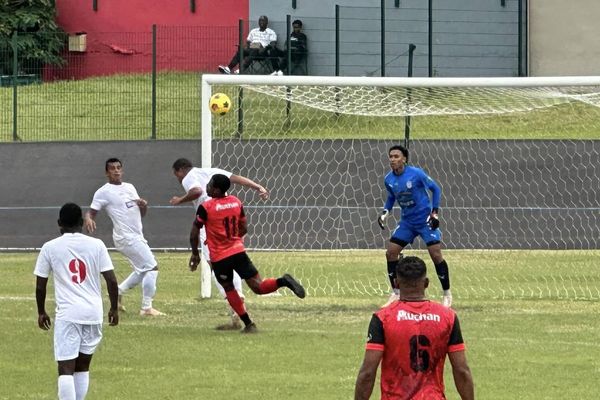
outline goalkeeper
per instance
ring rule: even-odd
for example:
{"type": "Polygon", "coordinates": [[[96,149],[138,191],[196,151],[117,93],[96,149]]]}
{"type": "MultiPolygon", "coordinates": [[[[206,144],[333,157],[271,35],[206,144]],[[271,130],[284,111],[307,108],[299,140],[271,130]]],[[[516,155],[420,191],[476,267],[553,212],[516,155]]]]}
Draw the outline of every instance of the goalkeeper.
{"type": "Polygon", "coordinates": [[[420,236],[427,246],[429,254],[433,262],[443,290],[442,304],[449,308],[452,303],[448,266],[442,255],[441,248],[441,236],[438,215],[441,193],[439,185],[420,168],[406,165],[408,158],[408,151],[404,146],[396,145],[389,149],[388,154],[391,170],[384,178],[384,182],[388,195],[382,212],[379,216],[377,221],[382,230],[385,222],[396,201],[401,209],[401,218],[391,237],[387,247],[386,255],[388,275],[395,295],[400,293],[394,282],[396,267],[401,256],[401,252],[407,245],[412,243],[416,236],[420,236]]]}

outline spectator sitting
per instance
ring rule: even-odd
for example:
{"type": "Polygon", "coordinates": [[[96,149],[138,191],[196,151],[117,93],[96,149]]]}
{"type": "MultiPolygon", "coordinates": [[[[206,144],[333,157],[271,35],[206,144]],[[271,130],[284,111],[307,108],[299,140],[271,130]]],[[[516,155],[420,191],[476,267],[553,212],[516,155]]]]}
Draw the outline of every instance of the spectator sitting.
{"type": "MultiPolygon", "coordinates": [[[[303,24],[301,20],[294,20],[292,23],[293,31],[290,35],[290,39],[291,59],[292,65],[289,72],[293,72],[295,64],[298,64],[304,60],[307,55],[307,36],[302,31],[303,24]]],[[[286,71],[288,61],[287,52],[283,50],[283,59],[280,65],[281,71],[286,71]]],[[[303,74],[306,74],[307,70],[303,69],[303,74]]]]}
{"type": "MultiPolygon", "coordinates": [[[[276,48],[277,34],[272,29],[268,28],[268,18],[264,15],[259,18],[258,23],[259,27],[251,30],[247,38],[247,43],[244,49],[244,58],[242,66],[243,70],[249,67],[254,57],[262,57],[269,58],[274,71],[280,71],[278,55],[281,51],[276,48]]],[[[240,64],[240,52],[237,51],[227,66],[219,65],[218,69],[221,73],[230,74],[235,66],[240,64]]],[[[235,70],[234,73],[239,73],[239,70],[235,70]]]]}

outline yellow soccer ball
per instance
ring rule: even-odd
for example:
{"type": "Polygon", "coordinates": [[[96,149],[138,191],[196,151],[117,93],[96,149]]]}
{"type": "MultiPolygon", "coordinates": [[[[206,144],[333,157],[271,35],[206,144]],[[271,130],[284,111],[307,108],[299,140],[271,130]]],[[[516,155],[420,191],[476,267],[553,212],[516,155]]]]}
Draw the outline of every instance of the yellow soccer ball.
{"type": "Polygon", "coordinates": [[[216,93],[210,98],[209,105],[210,110],[213,114],[218,115],[224,115],[230,111],[231,107],[231,102],[229,98],[226,94],[222,93],[216,93]]]}

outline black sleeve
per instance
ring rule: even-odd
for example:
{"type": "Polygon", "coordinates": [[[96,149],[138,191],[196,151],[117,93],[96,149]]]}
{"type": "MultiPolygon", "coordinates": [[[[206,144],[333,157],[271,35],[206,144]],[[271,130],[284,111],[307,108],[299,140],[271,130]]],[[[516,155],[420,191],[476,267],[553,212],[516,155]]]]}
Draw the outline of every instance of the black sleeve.
{"type": "Polygon", "coordinates": [[[197,215],[196,221],[202,222],[203,224],[207,221],[208,215],[206,209],[202,206],[204,205],[199,205],[197,210],[196,213],[196,217],[197,215]]]}
{"type": "Polygon", "coordinates": [[[377,344],[384,344],[385,340],[384,335],[383,323],[376,314],[373,314],[369,327],[368,332],[368,338],[367,342],[377,344]]]}
{"type": "Polygon", "coordinates": [[[452,330],[450,334],[448,345],[453,345],[462,344],[463,340],[459,321],[457,314],[456,316],[455,314],[452,330]]]}

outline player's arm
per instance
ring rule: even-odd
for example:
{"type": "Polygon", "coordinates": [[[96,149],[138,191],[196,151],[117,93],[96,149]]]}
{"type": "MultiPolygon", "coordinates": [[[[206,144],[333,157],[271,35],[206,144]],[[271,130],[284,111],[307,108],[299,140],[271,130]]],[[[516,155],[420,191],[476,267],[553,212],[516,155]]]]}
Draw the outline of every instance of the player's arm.
{"type": "Polygon", "coordinates": [[[383,351],[371,350],[366,350],[363,362],[360,368],[356,382],[355,389],[355,400],[365,400],[369,399],[372,393],[377,373],[377,370],[383,355],[383,351]]]}
{"type": "Polygon", "coordinates": [[[172,205],[177,205],[188,202],[191,202],[197,199],[202,195],[203,191],[200,187],[193,187],[183,196],[173,196],[170,201],[171,206],[172,205]]]}
{"type": "Polygon", "coordinates": [[[119,321],[118,308],[118,282],[115,274],[113,269],[107,271],[103,271],[102,274],[106,282],[110,303],[110,308],[108,314],[108,320],[110,326],[114,326],[118,325],[119,321]]]}
{"type": "Polygon", "coordinates": [[[451,364],[454,381],[456,388],[462,400],[474,400],[474,385],[471,371],[467,362],[465,351],[458,351],[456,352],[449,353],[449,359],[451,364]]]}
{"type": "Polygon", "coordinates": [[[369,399],[372,393],[376,378],[378,367],[383,357],[384,341],[384,337],[383,324],[376,314],[372,316],[368,331],[368,341],[363,361],[358,374],[355,386],[355,400],[365,400],[369,399]]]}
{"type": "Polygon", "coordinates": [[[199,244],[200,230],[204,224],[208,216],[205,208],[201,204],[198,208],[196,218],[192,225],[190,233],[190,245],[192,253],[188,264],[189,268],[192,272],[196,270],[200,262],[199,244]]]}
{"type": "Polygon", "coordinates": [[[88,233],[94,233],[96,229],[96,224],[95,220],[98,213],[98,210],[96,210],[92,208],[91,208],[85,213],[84,220],[84,227],[88,233]]]}
{"type": "Polygon", "coordinates": [[[465,347],[458,317],[455,314],[453,324],[448,344],[448,355],[452,368],[453,376],[456,388],[462,400],[474,400],[474,385],[472,375],[466,359],[465,347]]]}
{"type": "Polygon", "coordinates": [[[434,180],[423,171],[422,174],[423,183],[432,194],[431,202],[432,200],[432,209],[427,221],[431,229],[435,229],[439,228],[439,219],[438,215],[441,198],[441,189],[435,180],[434,180]]]}
{"type": "Polygon", "coordinates": [[[269,195],[268,190],[261,185],[248,178],[238,175],[233,174],[229,177],[231,182],[237,184],[250,188],[258,192],[260,198],[264,200],[268,199],[269,195]]]}
{"type": "Polygon", "coordinates": [[[393,207],[395,200],[395,195],[385,182],[384,181],[384,185],[388,194],[384,207],[382,211],[378,217],[377,221],[379,225],[382,230],[385,229],[385,221],[393,207]]]}
{"type": "Polygon", "coordinates": [[[35,291],[37,308],[38,312],[38,324],[39,328],[45,330],[49,330],[51,325],[51,321],[45,309],[45,302],[47,290],[47,286],[48,278],[46,277],[36,276],[36,289],[35,291]]]}
{"type": "Polygon", "coordinates": [[[140,212],[142,218],[146,215],[148,207],[148,202],[144,199],[140,198],[136,200],[136,202],[139,208],[140,212]]]}

